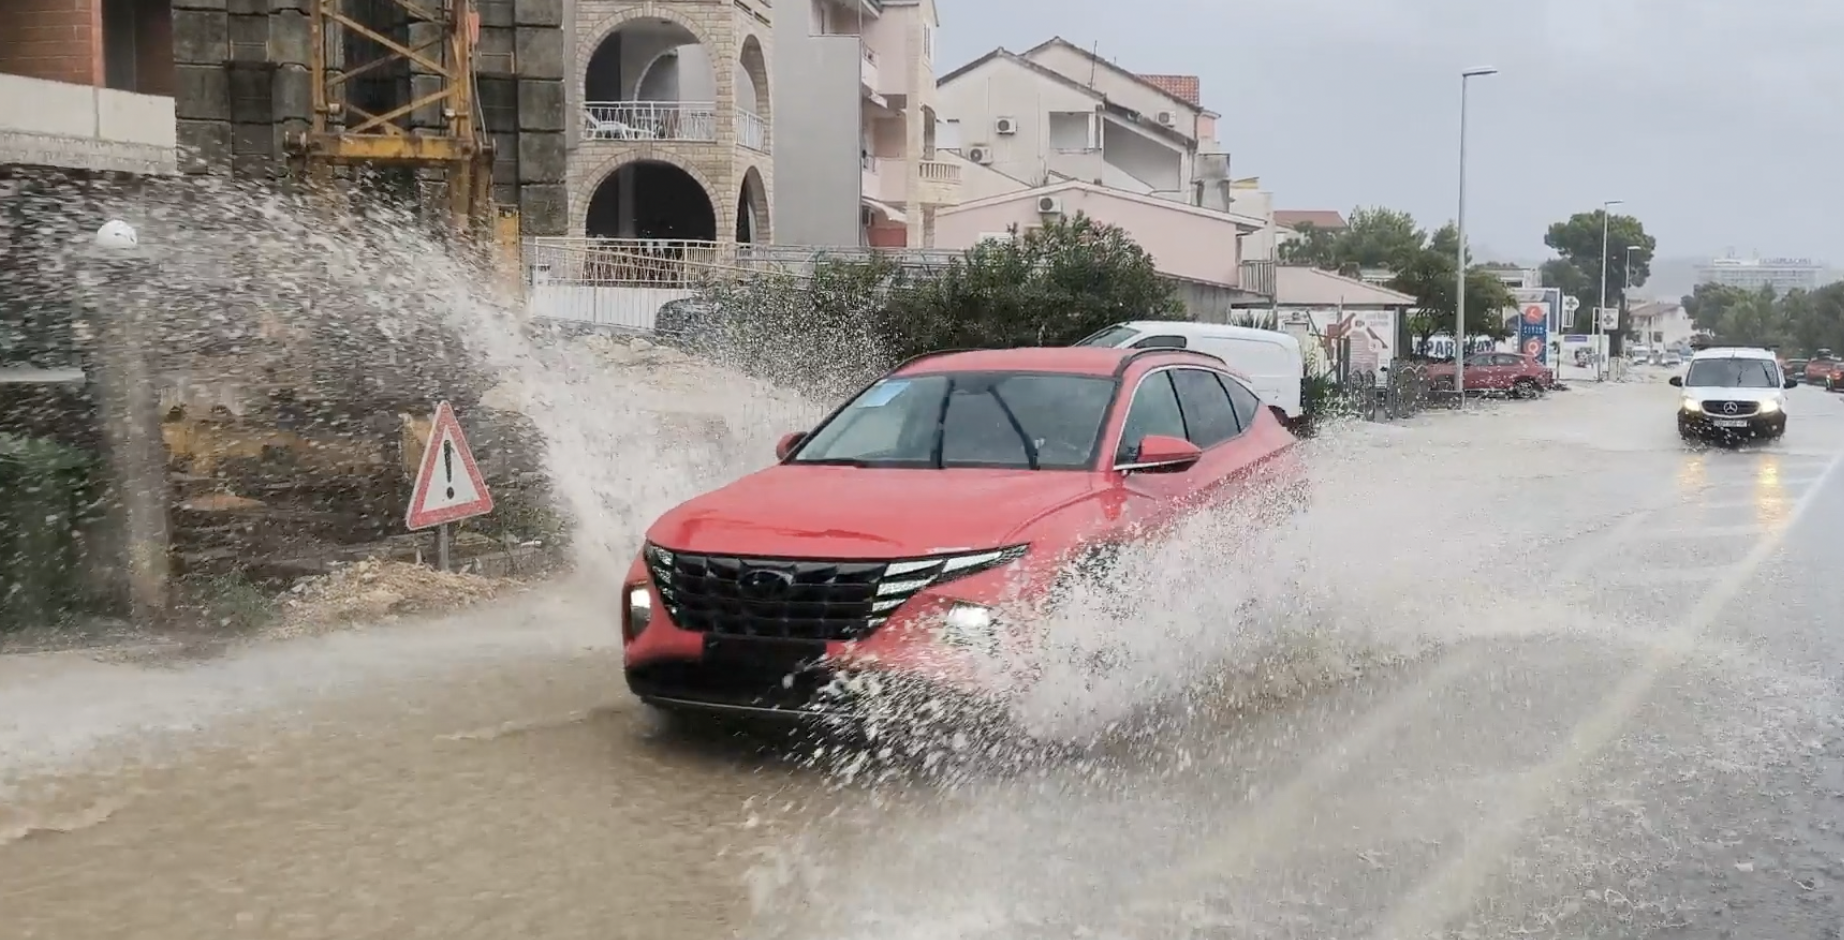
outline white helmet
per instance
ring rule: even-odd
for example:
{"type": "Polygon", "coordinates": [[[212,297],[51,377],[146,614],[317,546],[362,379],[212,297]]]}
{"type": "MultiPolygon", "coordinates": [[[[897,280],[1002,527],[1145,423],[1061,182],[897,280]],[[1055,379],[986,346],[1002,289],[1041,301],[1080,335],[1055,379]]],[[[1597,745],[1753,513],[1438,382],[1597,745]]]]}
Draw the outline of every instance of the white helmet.
{"type": "Polygon", "coordinates": [[[98,247],[116,249],[138,247],[138,236],[135,228],[123,220],[115,219],[107,222],[99,228],[94,237],[94,242],[98,247]]]}

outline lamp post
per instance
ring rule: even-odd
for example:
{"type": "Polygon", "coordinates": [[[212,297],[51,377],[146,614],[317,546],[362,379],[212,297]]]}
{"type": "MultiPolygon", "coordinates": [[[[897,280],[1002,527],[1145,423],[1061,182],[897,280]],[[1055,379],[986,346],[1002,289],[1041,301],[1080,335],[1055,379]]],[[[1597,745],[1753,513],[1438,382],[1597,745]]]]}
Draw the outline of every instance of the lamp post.
{"type": "Polygon", "coordinates": [[[1457,407],[1463,410],[1465,401],[1464,366],[1466,337],[1465,318],[1465,294],[1467,279],[1467,259],[1465,217],[1466,193],[1467,95],[1469,79],[1496,74],[1496,68],[1473,68],[1461,72],[1458,189],[1458,202],[1456,214],[1457,247],[1456,252],[1456,318],[1454,335],[1455,343],[1455,391],[1458,396],[1457,407]]]}
{"type": "Polygon", "coordinates": [[[92,239],[93,253],[82,272],[87,317],[94,327],[98,409],[114,501],[110,512],[116,521],[115,536],[131,622],[143,628],[158,626],[167,616],[170,600],[169,525],[167,517],[167,465],[165,444],[161,435],[145,305],[152,262],[142,251],[135,228],[122,220],[111,220],[99,228],[92,239]]]}
{"type": "Polygon", "coordinates": [[[1603,232],[1602,263],[1600,267],[1600,298],[1594,316],[1595,356],[1596,382],[1604,381],[1606,363],[1605,346],[1606,332],[1602,323],[1603,312],[1606,308],[1608,283],[1607,272],[1609,251],[1610,213],[1611,208],[1623,204],[1624,200],[1608,200],[1603,203],[1603,232]]]}

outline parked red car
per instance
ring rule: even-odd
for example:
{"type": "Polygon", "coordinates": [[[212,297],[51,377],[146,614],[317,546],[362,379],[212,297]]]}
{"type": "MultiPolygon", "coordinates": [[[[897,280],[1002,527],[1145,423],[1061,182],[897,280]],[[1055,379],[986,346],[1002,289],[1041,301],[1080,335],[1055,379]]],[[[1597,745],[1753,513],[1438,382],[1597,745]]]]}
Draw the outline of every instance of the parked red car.
{"type": "MultiPolygon", "coordinates": [[[[1505,391],[1515,397],[1534,397],[1554,387],[1554,373],[1531,356],[1512,353],[1493,353],[1472,354],[1465,360],[1464,379],[1465,391],[1505,391]]],[[[1430,364],[1427,371],[1430,380],[1436,387],[1452,391],[1455,369],[1452,362],[1430,364]]]]}
{"type": "Polygon", "coordinates": [[[912,360],[870,385],[809,432],[786,435],[777,449],[779,463],[675,507],[653,524],[623,583],[622,624],[626,682],[640,699],[662,709],[789,717],[832,708],[823,690],[837,675],[877,674],[918,680],[954,693],[990,692],[980,658],[1027,641],[1002,613],[1020,598],[1042,598],[1077,564],[1174,523],[1196,508],[1238,500],[1266,485],[1303,499],[1305,481],[1292,436],[1246,381],[1213,356],[1184,350],[1071,347],[939,353],[912,360]]]}
{"type": "Polygon", "coordinates": [[[1844,363],[1828,357],[1819,357],[1808,361],[1805,368],[1805,383],[1828,388],[1829,377],[1835,372],[1844,367],[1844,363]]]}

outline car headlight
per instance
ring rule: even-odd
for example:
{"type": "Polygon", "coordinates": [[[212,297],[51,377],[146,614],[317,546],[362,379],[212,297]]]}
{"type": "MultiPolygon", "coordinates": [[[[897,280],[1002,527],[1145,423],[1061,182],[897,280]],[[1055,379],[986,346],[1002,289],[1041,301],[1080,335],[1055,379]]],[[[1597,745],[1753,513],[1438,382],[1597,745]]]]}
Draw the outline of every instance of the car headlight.
{"type": "Polygon", "coordinates": [[[997,618],[990,608],[975,604],[957,602],[947,610],[943,618],[940,633],[941,641],[950,646],[990,653],[998,652],[997,618]]]}
{"type": "Polygon", "coordinates": [[[1700,413],[1702,409],[1701,403],[1693,398],[1686,397],[1681,400],[1681,407],[1683,411],[1690,413],[1700,413]]]}
{"type": "Polygon", "coordinates": [[[625,619],[629,639],[637,638],[650,625],[652,612],[651,593],[645,584],[631,586],[627,589],[625,601],[625,619]]]}
{"type": "Polygon", "coordinates": [[[1781,402],[1777,400],[1767,400],[1761,402],[1758,409],[1760,414],[1766,414],[1776,412],[1780,410],[1782,406],[1781,402]]]}

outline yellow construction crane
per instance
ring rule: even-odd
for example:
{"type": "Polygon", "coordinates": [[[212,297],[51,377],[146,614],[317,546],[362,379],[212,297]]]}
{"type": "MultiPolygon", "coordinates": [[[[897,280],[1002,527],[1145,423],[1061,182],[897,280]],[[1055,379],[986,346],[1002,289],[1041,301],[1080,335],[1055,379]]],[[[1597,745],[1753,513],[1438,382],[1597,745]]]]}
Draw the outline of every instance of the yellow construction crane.
{"type": "Polygon", "coordinates": [[[520,231],[516,207],[495,207],[491,195],[494,154],[481,120],[476,93],[475,61],[480,21],[469,0],[310,0],[312,115],[309,130],[297,144],[310,178],[330,188],[335,165],[393,167],[410,171],[441,170],[449,218],[457,230],[488,241],[497,251],[499,261],[516,273],[520,231]]]}

